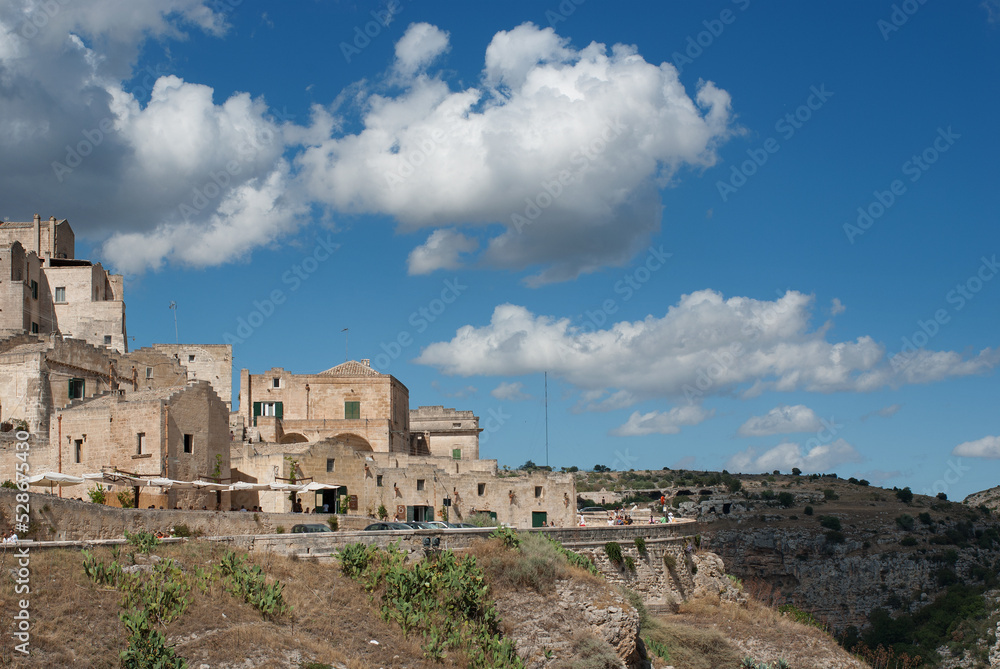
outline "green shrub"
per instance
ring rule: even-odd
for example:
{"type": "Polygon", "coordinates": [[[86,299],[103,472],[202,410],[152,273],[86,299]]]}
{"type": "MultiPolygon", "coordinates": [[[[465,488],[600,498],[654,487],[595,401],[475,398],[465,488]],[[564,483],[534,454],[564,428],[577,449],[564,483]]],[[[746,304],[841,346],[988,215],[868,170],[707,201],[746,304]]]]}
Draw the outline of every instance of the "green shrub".
{"type": "Polygon", "coordinates": [[[623,562],[623,556],[621,548],[617,542],[612,541],[606,543],[604,547],[607,556],[610,562],[617,565],[621,565],[623,562]]]}
{"type": "Polygon", "coordinates": [[[913,517],[907,514],[902,514],[895,519],[896,524],[901,528],[907,531],[912,531],[915,522],[913,517]]]}
{"type": "Polygon", "coordinates": [[[327,523],[331,530],[335,532],[339,530],[339,522],[337,516],[330,514],[327,519],[327,523]]]}
{"type": "Polygon", "coordinates": [[[911,535],[906,535],[900,542],[901,546],[911,547],[917,545],[918,543],[917,539],[911,535]]]}
{"type": "Polygon", "coordinates": [[[119,491],[116,496],[122,508],[125,509],[134,508],[135,504],[135,500],[132,491],[127,490],[119,491]]]}
{"type": "Polygon", "coordinates": [[[905,504],[910,504],[913,498],[913,494],[909,487],[903,487],[905,488],[896,491],[896,496],[899,500],[905,504]]]}
{"type": "Polygon", "coordinates": [[[645,556],[647,555],[647,550],[645,541],[644,537],[635,537],[634,541],[636,548],[640,555],[645,556]]]}
{"type": "Polygon", "coordinates": [[[827,543],[834,544],[841,544],[845,542],[846,538],[844,534],[839,531],[832,530],[827,532],[825,536],[827,543]]]}
{"type": "Polygon", "coordinates": [[[441,553],[433,560],[423,560],[410,566],[405,565],[405,555],[395,543],[387,550],[370,547],[347,546],[341,553],[341,565],[351,565],[352,577],[362,583],[370,593],[380,592],[380,611],[384,620],[398,624],[405,635],[418,634],[424,639],[423,648],[426,657],[442,661],[447,650],[460,649],[468,656],[468,666],[477,669],[500,667],[522,668],[523,664],[516,654],[513,642],[502,638],[500,631],[500,619],[493,605],[487,598],[488,590],[483,571],[473,556],[456,557],[450,549],[441,553]]]}
{"type": "Polygon", "coordinates": [[[667,569],[673,571],[676,567],[677,562],[675,557],[669,553],[665,553],[663,557],[663,562],[667,569]]]}
{"type": "Polygon", "coordinates": [[[151,532],[142,531],[132,534],[125,530],[125,537],[126,543],[135,547],[141,553],[148,553],[156,546],[160,544],[160,540],[151,532]]]}
{"type": "Polygon", "coordinates": [[[840,519],[834,516],[820,516],[819,521],[821,526],[830,530],[837,531],[841,531],[841,523],[840,519]]]}
{"type": "Polygon", "coordinates": [[[0,483],[0,488],[15,489],[18,489],[15,483],[9,479],[6,479],[1,485],[0,483]]]}
{"type": "Polygon", "coordinates": [[[120,653],[121,668],[126,669],[185,669],[188,665],[184,659],[176,656],[174,648],[166,645],[165,637],[158,631],[152,629],[145,610],[135,609],[120,613],[119,617],[129,635],[127,648],[120,653]]]}
{"type": "Polygon", "coordinates": [[[500,539],[507,548],[518,548],[521,542],[517,532],[513,528],[503,527],[497,527],[494,531],[490,533],[489,538],[494,539],[500,539]]]}
{"type": "Polygon", "coordinates": [[[173,533],[175,537],[191,537],[191,532],[189,528],[186,524],[178,524],[173,526],[173,533]]]}
{"type": "Polygon", "coordinates": [[[825,500],[835,500],[839,499],[839,495],[832,489],[824,489],[823,492],[825,500]]]}
{"type": "Polygon", "coordinates": [[[780,506],[787,508],[793,506],[795,501],[795,498],[793,494],[789,492],[782,492],[778,494],[778,501],[780,506]]]}
{"type": "Polygon", "coordinates": [[[918,514],[918,518],[921,523],[925,525],[933,525],[933,520],[928,512],[922,512],[918,514]]]}
{"type": "Polygon", "coordinates": [[[107,492],[102,486],[98,485],[96,487],[88,490],[87,494],[91,502],[97,504],[105,504],[107,492]]]}
{"type": "Polygon", "coordinates": [[[810,505],[806,505],[804,508],[804,514],[807,516],[812,516],[814,512],[814,508],[810,505]]]}

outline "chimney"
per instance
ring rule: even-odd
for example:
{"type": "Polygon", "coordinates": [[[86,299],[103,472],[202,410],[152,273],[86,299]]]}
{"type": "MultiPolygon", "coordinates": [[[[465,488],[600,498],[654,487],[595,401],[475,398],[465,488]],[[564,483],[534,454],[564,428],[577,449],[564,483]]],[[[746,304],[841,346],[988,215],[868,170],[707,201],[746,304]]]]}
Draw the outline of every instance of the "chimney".
{"type": "Polygon", "coordinates": [[[48,258],[51,259],[56,257],[56,242],[55,238],[56,234],[56,216],[51,216],[49,220],[49,245],[48,258]]]}
{"type": "Polygon", "coordinates": [[[41,257],[40,244],[40,225],[41,219],[40,214],[36,213],[35,212],[33,220],[34,244],[34,252],[41,257]]]}

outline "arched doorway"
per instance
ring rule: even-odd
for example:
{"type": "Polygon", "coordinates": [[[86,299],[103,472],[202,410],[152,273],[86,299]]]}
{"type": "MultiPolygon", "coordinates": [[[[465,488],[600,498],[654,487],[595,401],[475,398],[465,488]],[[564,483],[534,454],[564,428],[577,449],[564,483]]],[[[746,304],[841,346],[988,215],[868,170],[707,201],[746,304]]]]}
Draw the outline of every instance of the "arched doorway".
{"type": "Polygon", "coordinates": [[[370,443],[364,438],[358,435],[350,433],[336,435],[335,440],[359,452],[372,452],[373,449],[370,443]]]}

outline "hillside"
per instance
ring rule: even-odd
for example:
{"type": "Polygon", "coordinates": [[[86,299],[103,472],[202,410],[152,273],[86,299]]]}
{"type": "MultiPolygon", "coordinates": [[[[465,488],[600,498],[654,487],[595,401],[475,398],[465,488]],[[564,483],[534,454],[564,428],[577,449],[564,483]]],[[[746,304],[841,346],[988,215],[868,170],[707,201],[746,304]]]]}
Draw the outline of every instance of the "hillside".
{"type": "Polygon", "coordinates": [[[1000,510],[1000,485],[989,489],[970,494],[963,500],[963,504],[976,508],[984,506],[995,512],[1000,510]]]}
{"type": "Polygon", "coordinates": [[[583,498],[622,497],[641,519],[651,498],[664,493],[677,514],[709,523],[703,532],[705,545],[724,559],[728,569],[774,602],[791,604],[815,616],[852,645],[862,640],[874,647],[881,643],[924,658],[928,666],[950,666],[951,658],[965,657],[965,667],[985,667],[996,640],[996,627],[1000,617],[997,593],[1000,564],[1000,524],[987,505],[981,507],[872,486],[868,482],[827,476],[760,475],[732,477],[725,473],[664,471],[579,473],[583,498]],[[650,490],[649,485],[668,485],[650,490]]]}
{"type": "MultiPolygon", "coordinates": [[[[825,657],[821,667],[859,667],[829,636],[780,615],[754,602],[722,603],[708,592],[672,614],[650,616],[635,598],[611,588],[602,578],[571,564],[547,541],[536,536],[514,549],[497,540],[481,542],[472,552],[483,569],[505,638],[512,639],[525,666],[569,669],[648,666],[647,652],[655,667],[663,667],[668,655],[673,667],[692,669],[734,667],[747,652],[761,659],[788,658],[794,667],[817,666],[808,658],[825,657]]],[[[398,623],[385,621],[379,610],[383,584],[369,596],[362,581],[345,577],[339,566],[266,555],[251,555],[247,564],[260,566],[269,583],[281,581],[288,612],[266,615],[224,587],[225,581],[207,576],[212,565],[239,564],[241,553],[227,559],[224,547],[213,543],[193,541],[154,547],[150,556],[126,547],[116,559],[130,571],[138,571],[143,584],[156,580],[157,569],[173,575],[166,582],[195,584],[185,596],[190,601],[180,616],[164,625],[151,625],[165,634],[165,642],[193,668],[279,667],[289,669],[469,666],[470,657],[463,649],[430,653],[429,637],[416,631],[404,636],[398,623]],[[168,560],[176,560],[177,570],[171,571],[168,560]]],[[[130,639],[119,617],[123,595],[120,589],[96,583],[83,570],[85,555],[75,550],[37,550],[32,553],[32,666],[119,667],[119,655],[130,639]]],[[[5,639],[0,649],[0,666],[19,666],[10,645],[11,620],[6,616],[0,627],[5,639]]],[[[10,578],[0,582],[0,611],[15,611],[15,598],[10,578]]],[[[111,565],[115,549],[95,549],[93,564],[111,565]]],[[[0,567],[10,569],[10,554],[2,554],[0,567]]]]}

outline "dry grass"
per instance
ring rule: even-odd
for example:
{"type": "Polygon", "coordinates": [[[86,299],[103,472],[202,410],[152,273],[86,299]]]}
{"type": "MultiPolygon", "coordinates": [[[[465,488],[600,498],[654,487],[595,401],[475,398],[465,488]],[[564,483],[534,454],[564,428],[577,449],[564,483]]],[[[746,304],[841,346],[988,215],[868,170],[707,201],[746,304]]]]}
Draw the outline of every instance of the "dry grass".
{"type": "MultiPolygon", "coordinates": [[[[413,668],[463,666],[461,656],[450,657],[443,665],[424,660],[418,639],[404,638],[397,627],[384,622],[359,585],[341,576],[337,565],[293,560],[271,554],[249,555],[251,561],[285,584],[284,596],[293,611],[274,621],[265,621],[255,609],[225,592],[217,582],[205,594],[195,587],[187,612],[163,630],[169,642],[194,668],[205,662],[214,668],[241,665],[249,659],[254,667],[298,668],[302,662],[341,663],[353,669],[371,669],[388,666],[413,668]]],[[[118,655],[127,642],[119,616],[122,593],[93,584],[84,573],[79,550],[44,550],[31,553],[32,666],[113,668],[119,666],[118,655]]],[[[210,542],[190,542],[156,548],[153,553],[178,560],[186,573],[220,560],[226,548],[210,542]]],[[[11,640],[11,616],[0,617],[0,666],[15,666],[11,640]]],[[[11,579],[0,576],[0,611],[16,611],[17,596],[11,579]]],[[[96,549],[94,555],[110,562],[110,550],[96,549]]],[[[10,554],[0,566],[4,575],[11,566],[10,554]]]]}
{"type": "Polygon", "coordinates": [[[716,629],[689,624],[670,617],[653,619],[643,631],[643,637],[668,647],[670,658],[660,658],[678,669],[720,669],[738,666],[740,655],[737,649],[716,629]]]}
{"type": "Polygon", "coordinates": [[[544,595],[553,593],[556,581],[569,579],[580,581],[603,588],[606,584],[603,578],[571,565],[541,535],[523,533],[520,550],[508,549],[499,538],[475,542],[466,553],[475,556],[478,565],[482,567],[493,591],[499,595],[512,592],[520,592],[527,589],[544,595]]]}
{"type": "Polygon", "coordinates": [[[797,623],[774,609],[752,600],[745,605],[720,602],[716,597],[691,600],[681,604],[677,616],[658,619],[667,624],[687,624],[706,630],[713,630],[728,639],[740,656],[749,655],[762,662],[784,659],[793,667],[860,668],[865,666],[846,653],[830,635],[814,627],[797,623]]]}

